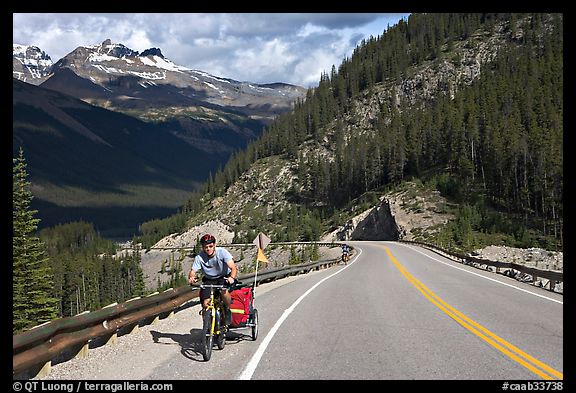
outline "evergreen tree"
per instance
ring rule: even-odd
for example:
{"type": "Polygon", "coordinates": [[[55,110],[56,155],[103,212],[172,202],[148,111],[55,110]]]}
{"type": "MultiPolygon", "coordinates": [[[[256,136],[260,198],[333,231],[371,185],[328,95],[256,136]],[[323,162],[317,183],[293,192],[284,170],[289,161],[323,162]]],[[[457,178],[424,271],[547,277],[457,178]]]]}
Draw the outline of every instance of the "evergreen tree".
{"type": "Polygon", "coordinates": [[[29,189],[30,184],[27,180],[26,164],[22,148],[20,148],[18,158],[13,158],[13,332],[17,332],[53,319],[57,317],[56,299],[52,296],[53,282],[53,276],[43,242],[38,237],[34,236],[39,220],[33,216],[38,212],[29,208],[33,197],[29,189]]]}

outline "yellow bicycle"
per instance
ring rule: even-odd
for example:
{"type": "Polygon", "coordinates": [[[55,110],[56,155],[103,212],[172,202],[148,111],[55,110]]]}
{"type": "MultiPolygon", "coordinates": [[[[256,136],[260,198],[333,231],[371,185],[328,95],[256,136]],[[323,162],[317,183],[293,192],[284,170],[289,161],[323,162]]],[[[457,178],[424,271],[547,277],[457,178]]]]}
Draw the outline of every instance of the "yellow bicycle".
{"type": "Polygon", "coordinates": [[[220,294],[220,290],[228,288],[228,285],[218,284],[201,284],[197,286],[193,286],[203,289],[210,288],[210,301],[207,308],[203,310],[202,314],[203,322],[202,334],[201,339],[203,360],[207,361],[210,360],[214,341],[219,349],[223,349],[226,342],[226,333],[228,329],[225,320],[224,308],[223,301],[220,294]]]}

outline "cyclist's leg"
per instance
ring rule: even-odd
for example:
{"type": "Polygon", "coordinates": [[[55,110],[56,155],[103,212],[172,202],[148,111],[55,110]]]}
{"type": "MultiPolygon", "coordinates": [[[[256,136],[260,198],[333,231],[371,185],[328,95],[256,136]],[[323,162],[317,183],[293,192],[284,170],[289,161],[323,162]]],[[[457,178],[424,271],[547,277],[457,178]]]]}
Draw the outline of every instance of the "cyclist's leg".
{"type": "Polygon", "coordinates": [[[229,308],[230,306],[231,300],[231,296],[228,290],[226,289],[222,289],[221,292],[221,296],[223,300],[224,305],[229,308]]]}
{"type": "MultiPolygon", "coordinates": [[[[204,311],[208,306],[210,302],[210,289],[208,288],[203,288],[205,289],[201,289],[199,294],[200,302],[202,306],[202,311],[204,311]]],[[[201,283],[208,284],[217,284],[216,280],[213,280],[204,278],[201,283]]]]}
{"type": "Polygon", "coordinates": [[[210,294],[209,289],[202,289],[201,288],[199,297],[200,299],[200,303],[202,306],[202,308],[200,312],[201,316],[203,314],[204,310],[206,310],[210,301],[210,294]]]}
{"type": "Polygon", "coordinates": [[[231,312],[230,308],[231,300],[231,296],[229,290],[225,289],[222,289],[221,292],[222,303],[223,305],[226,324],[229,325],[231,322],[231,312]]]}

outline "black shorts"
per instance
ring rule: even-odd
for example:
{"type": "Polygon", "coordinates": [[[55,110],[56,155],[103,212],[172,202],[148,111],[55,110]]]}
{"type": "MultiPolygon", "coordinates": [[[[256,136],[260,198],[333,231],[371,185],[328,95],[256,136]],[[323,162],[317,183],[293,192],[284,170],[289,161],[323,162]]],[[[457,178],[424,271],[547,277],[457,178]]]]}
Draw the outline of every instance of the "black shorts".
{"type": "MultiPolygon", "coordinates": [[[[224,277],[214,279],[210,279],[205,277],[201,280],[203,284],[227,284],[226,278],[224,277]]],[[[201,304],[205,298],[206,299],[210,297],[210,288],[203,288],[205,289],[200,289],[199,297],[200,299],[201,304]]],[[[220,289],[215,289],[215,294],[219,293],[220,289]]]]}

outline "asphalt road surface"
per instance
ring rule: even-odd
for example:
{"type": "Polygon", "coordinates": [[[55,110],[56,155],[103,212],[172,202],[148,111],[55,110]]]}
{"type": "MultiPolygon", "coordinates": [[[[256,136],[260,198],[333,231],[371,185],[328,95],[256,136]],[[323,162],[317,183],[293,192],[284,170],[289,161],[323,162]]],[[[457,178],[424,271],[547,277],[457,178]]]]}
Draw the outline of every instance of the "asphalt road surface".
{"type": "Polygon", "coordinates": [[[563,379],[563,299],[561,295],[498,275],[454,262],[419,247],[391,242],[350,242],[356,250],[350,263],[257,286],[255,303],[259,314],[259,337],[253,342],[248,328],[231,332],[223,349],[214,348],[211,360],[204,363],[199,347],[201,323],[197,301],[157,324],[141,327],[138,332],[119,337],[117,344],[92,349],[88,357],[54,365],[47,379],[160,380],[250,379],[255,380],[359,380],[552,380],[563,379]]]}

